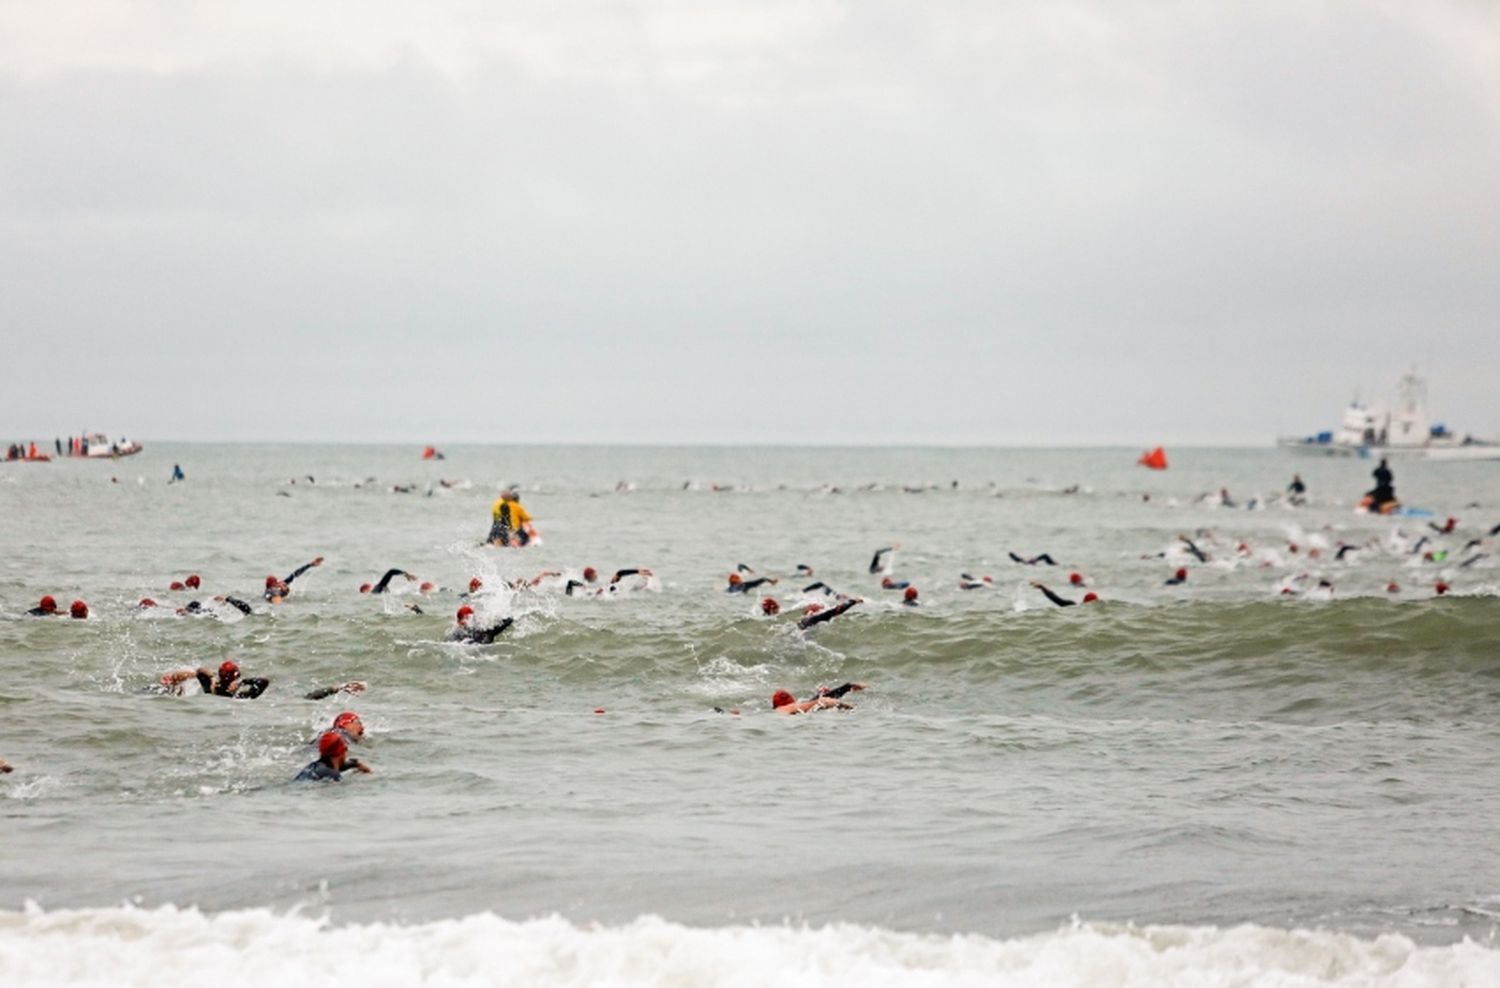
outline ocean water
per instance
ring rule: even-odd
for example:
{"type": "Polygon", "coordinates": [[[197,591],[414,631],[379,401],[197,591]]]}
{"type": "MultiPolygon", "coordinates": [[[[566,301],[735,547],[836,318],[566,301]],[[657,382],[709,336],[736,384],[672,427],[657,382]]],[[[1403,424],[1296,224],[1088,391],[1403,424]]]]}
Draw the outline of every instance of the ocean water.
{"type": "Polygon", "coordinates": [[[1500,554],[1488,533],[1500,520],[1500,463],[1395,464],[1397,493],[1430,517],[1373,518],[1352,509],[1370,482],[1368,461],[1303,460],[1274,450],[1178,450],[1162,474],[1136,468],[1133,450],[452,448],[437,462],[408,447],[154,445],[124,461],[1,464],[0,756],[17,768],[0,779],[0,985],[319,982],[350,975],[370,984],[1500,984],[1500,858],[1492,836],[1500,810],[1500,554]],[[292,784],[316,735],[342,708],[360,712],[369,732],[356,753],[376,770],[335,785],[292,784]],[[230,659],[273,686],[254,702],[151,692],[162,672],[230,659]],[[480,546],[499,485],[517,485],[544,539],[521,551],[480,546]],[[863,603],[833,622],[799,633],[800,565],[863,603]],[[602,597],[564,597],[557,577],[515,592],[505,581],[585,568],[650,567],[602,597]],[[769,695],[861,681],[852,710],[788,718],[770,712],[769,695]],[[486,582],[471,602],[485,619],[517,619],[491,647],[444,642],[471,576],[486,582]],[[738,563],[777,579],[778,619],[723,586],[738,563]],[[222,593],[253,602],[252,616],[178,617],[172,608],[222,593]],[[919,608],[868,573],[873,550],[898,543],[893,575],[920,588],[919,608]],[[25,617],[41,594],[89,602],[88,621],[25,617]],[[261,584],[323,555],[277,608],[260,600],[261,584]],[[391,566],[417,575],[384,598],[357,593],[391,566]],[[1073,600],[1092,589],[1100,603],[1057,609],[1028,584],[1036,578],[1073,600]],[[366,693],[310,702],[307,690],[355,678],[366,693]],[[1303,508],[1278,497],[1296,470],[1311,489],[1303,508]],[[167,590],[190,572],[203,576],[199,594],[167,590]],[[959,590],[963,572],[992,578],[985,590],[959,590]]]}

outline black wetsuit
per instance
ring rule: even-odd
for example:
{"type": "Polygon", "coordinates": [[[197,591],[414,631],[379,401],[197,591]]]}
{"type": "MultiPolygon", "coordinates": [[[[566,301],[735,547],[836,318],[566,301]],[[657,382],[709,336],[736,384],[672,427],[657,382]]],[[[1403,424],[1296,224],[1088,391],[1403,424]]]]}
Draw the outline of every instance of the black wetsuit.
{"type": "Polygon", "coordinates": [[[1383,459],[1380,464],[1372,473],[1376,483],[1375,488],[1368,493],[1372,499],[1370,510],[1378,513],[1382,505],[1396,501],[1396,497],[1393,486],[1393,475],[1383,459]]]}
{"type": "MultiPolygon", "coordinates": [[[[199,601],[195,600],[190,602],[182,609],[185,613],[193,615],[217,615],[215,610],[199,601]]],[[[252,607],[244,601],[233,597],[225,597],[223,601],[246,615],[252,614],[252,607]]]]}
{"type": "Polygon", "coordinates": [[[1043,562],[1050,566],[1055,566],[1057,562],[1047,553],[1042,553],[1028,560],[1021,557],[1012,551],[1007,554],[1015,562],[1027,565],[1035,565],[1039,562],[1043,562]]]}
{"type": "Polygon", "coordinates": [[[1349,545],[1341,545],[1336,554],[1336,559],[1342,561],[1347,553],[1359,550],[1361,546],[1349,545]]]}
{"type": "Polygon", "coordinates": [[[614,573],[609,582],[612,585],[617,583],[626,576],[641,575],[641,570],[637,568],[619,569],[614,573]]]}
{"type": "Polygon", "coordinates": [[[320,759],[309,764],[297,775],[293,781],[341,781],[342,773],[320,759]]]}
{"type": "Polygon", "coordinates": [[[857,688],[855,683],[848,682],[838,687],[819,691],[817,696],[837,699],[841,698],[849,692],[857,688]]]}
{"type": "Polygon", "coordinates": [[[55,609],[49,611],[39,606],[28,610],[26,614],[32,616],[61,616],[63,612],[55,609]]]}
{"type": "Polygon", "coordinates": [[[760,577],[755,579],[732,584],[726,587],[725,592],[730,593],[743,593],[760,586],[773,582],[772,578],[760,577]]]}
{"type": "Polygon", "coordinates": [[[810,593],[817,590],[822,590],[825,595],[837,595],[837,591],[822,581],[817,581],[801,589],[803,594],[810,593]]]}
{"type": "Polygon", "coordinates": [[[832,608],[820,611],[814,614],[805,616],[799,620],[798,627],[804,630],[821,623],[829,621],[847,611],[860,602],[856,600],[847,600],[832,608]]]}
{"type": "Polygon", "coordinates": [[[574,589],[588,589],[588,584],[574,579],[569,579],[565,585],[564,592],[566,596],[575,596],[574,589]]]}
{"type": "Polygon", "coordinates": [[[482,644],[490,644],[502,633],[514,624],[514,618],[508,616],[493,626],[485,629],[457,628],[449,633],[448,640],[465,643],[482,644]]]}
{"type": "Polygon", "coordinates": [[[1039,589],[1047,599],[1057,606],[1062,607],[1075,606],[1078,602],[1074,600],[1064,598],[1056,594],[1051,590],[1045,586],[1040,585],[1036,588],[1039,589]]]}
{"type": "Polygon", "coordinates": [[[1192,540],[1183,536],[1179,539],[1185,543],[1189,551],[1197,558],[1200,563],[1204,563],[1208,562],[1208,558],[1196,545],[1192,540]]]}
{"type": "Polygon", "coordinates": [[[269,680],[265,678],[237,678],[227,685],[199,670],[196,675],[204,693],[237,699],[253,699],[259,697],[269,686],[269,680]]]}
{"type": "Polygon", "coordinates": [[[876,551],[869,568],[870,574],[877,574],[881,572],[884,567],[884,556],[894,551],[894,547],[887,547],[876,551]]]}
{"type": "Polygon", "coordinates": [[[381,594],[387,592],[390,581],[395,577],[399,575],[404,575],[405,571],[398,568],[394,568],[387,571],[374,586],[370,592],[373,594],[381,594]]]}

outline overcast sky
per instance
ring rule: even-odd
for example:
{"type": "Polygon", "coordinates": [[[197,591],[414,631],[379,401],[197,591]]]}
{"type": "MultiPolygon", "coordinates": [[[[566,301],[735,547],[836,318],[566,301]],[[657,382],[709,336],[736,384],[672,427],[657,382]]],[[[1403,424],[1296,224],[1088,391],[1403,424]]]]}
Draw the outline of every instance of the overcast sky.
{"type": "Polygon", "coordinates": [[[1429,375],[1435,414],[1456,429],[1500,436],[1500,8],[1491,2],[823,2],[505,3],[501,2],[0,0],[0,439],[47,438],[86,428],[145,438],[400,441],[1062,444],[1269,443],[1277,432],[1331,428],[1350,397],[1381,398],[1413,362],[1429,375]]]}

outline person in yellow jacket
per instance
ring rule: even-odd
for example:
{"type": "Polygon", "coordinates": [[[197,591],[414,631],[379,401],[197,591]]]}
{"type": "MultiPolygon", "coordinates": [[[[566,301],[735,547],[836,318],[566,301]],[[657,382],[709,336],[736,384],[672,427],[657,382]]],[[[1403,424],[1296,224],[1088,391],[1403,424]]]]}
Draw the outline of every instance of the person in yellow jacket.
{"type": "Polygon", "coordinates": [[[488,539],[489,543],[504,547],[524,547],[537,537],[532,524],[532,516],[520,503],[514,490],[505,489],[492,506],[492,525],[488,539]]]}

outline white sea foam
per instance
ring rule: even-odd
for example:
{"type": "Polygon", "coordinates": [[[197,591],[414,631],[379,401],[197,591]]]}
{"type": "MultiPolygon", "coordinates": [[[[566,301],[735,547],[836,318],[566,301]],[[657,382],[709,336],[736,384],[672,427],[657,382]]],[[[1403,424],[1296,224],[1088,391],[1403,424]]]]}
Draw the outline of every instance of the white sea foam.
{"type": "Polygon", "coordinates": [[[1290,931],[1260,927],[1138,927],[1079,923],[1052,933],[1001,941],[977,935],[933,936],[846,925],[819,928],[763,927],[689,928],[649,916],[617,927],[580,927],[556,917],[515,923],[489,914],[404,926],[377,924],[335,927],[314,918],[252,910],[209,915],[176,907],[52,910],[28,906],[23,912],[0,912],[0,983],[9,986],[201,986],[358,984],[362,988],[391,986],[552,985],[750,986],[755,985],[978,985],[1165,986],[1346,986],[1407,988],[1500,985],[1500,952],[1468,941],[1445,947],[1421,947],[1395,933],[1371,940],[1325,931],[1290,931]]]}

